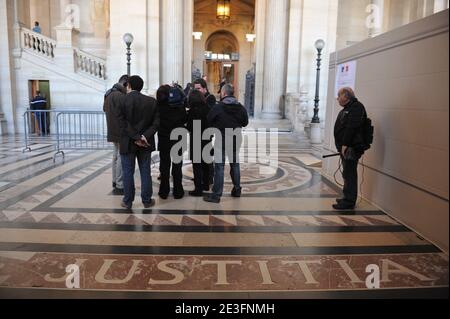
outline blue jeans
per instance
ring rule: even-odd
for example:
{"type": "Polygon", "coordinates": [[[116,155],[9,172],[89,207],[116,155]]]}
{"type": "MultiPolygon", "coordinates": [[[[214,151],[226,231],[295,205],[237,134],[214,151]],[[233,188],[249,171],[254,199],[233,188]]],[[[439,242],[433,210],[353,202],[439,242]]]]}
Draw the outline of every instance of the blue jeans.
{"type": "Polygon", "coordinates": [[[134,201],[135,197],[135,187],[134,176],[136,161],[136,157],[138,162],[140,172],[141,180],[141,195],[143,204],[150,204],[152,199],[153,191],[152,187],[151,166],[151,152],[147,151],[139,150],[135,153],[132,153],[124,155],[121,155],[123,175],[124,193],[124,197],[123,202],[128,205],[132,205],[134,201]]]}
{"type": "Polygon", "coordinates": [[[240,183],[241,179],[240,172],[240,165],[238,156],[239,152],[239,148],[228,151],[223,150],[221,155],[216,156],[221,156],[222,160],[216,157],[214,180],[214,184],[212,192],[212,197],[221,198],[223,194],[224,182],[225,156],[226,154],[230,162],[230,173],[233,184],[236,190],[241,190],[241,186],[240,183]]]}

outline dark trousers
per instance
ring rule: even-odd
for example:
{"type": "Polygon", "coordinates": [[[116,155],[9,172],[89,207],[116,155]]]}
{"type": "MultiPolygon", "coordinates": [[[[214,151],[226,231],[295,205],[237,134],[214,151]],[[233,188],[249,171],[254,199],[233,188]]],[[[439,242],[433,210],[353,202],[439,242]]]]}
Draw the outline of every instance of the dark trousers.
{"type": "Polygon", "coordinates": [[[123,202],[128,205],[132,204],[135,198],[135,183],[134,178],[136,159],[137,159],[139,167],[141,179],[141,191],[142,203],[150,205],[153,193],[152,187],[151,168],[151,152],[142,150],[139,150],[135,153],[121,155],[122,166],[123,174],[124,196],[123,202]]]}
{"type": "Polygon", "coordinates": [[[170,192],[170,173],[172,173],[173,181],[173,195],[184,195],[184,191],[182,183],[182,172],[183,162],[179,163],[173,163],[170,154],[171,148],[169,144],[169,148],[165,146],[160,148],[160,179],[161,177],[159,195],[164,196],[168,196],[170,192]]]}
{"type": "Polygon", "coordinates": [[[200,192],[209,189],[210,181],[210,164],[207,164],[202,161],[202,163],[194,164],[193,163],[194,183],[195,187],[195,191],[200,192]]]}
{"type": "Polygon", "coordinates": [[[358,170],[357,172],[358,164],[358,160],[348,160],[342,159],[343,166],[343,170],[344,188],[343,190],[345,203],[351,205],[355,205],[357,201],[358,195],[358,170]]]}
{"type": "Polygon", "coordinates": [[[45,112],[37,112],[39,111],[35,112],[35,113],[39,128],[39,132],[41,136],[43,136],[47,135],[49,131],[48,129],[47,120],[48,114],[45,112]]]}
{"type": "Polygon", "coordinates": [[[232,151],[229,149],[225,150],[225,148],[220,155],[216,153],[215,156],[215,167],[214,184],[212,192],[212,196],[218,198],[222,197],[223,193],[224,183],[225,157],[227,156],[230,162],[230,175],[235,189],[239,191],[241,190],[241,184],[240,165],[238,156],[240,147],[233,147],[232,151]]]}

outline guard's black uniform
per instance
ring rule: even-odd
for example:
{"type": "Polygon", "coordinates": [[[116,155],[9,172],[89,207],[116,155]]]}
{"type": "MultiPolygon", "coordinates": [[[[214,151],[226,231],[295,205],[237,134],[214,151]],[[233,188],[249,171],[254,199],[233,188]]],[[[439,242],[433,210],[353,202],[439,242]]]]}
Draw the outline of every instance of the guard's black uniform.
{"type": "Polygon", "coordinates": [[[343,191],[344,195],[344,199],[342,205],[352,209],[356,205],[358,194],[358,174],[357,172],[358,162],[363,153],[363,140],[361,132],[362,126],[367,115],[364,105],[355,98],[352,98],[339,114],[336,122],[334,131],[335,141],[338,152],[342,153],[342,147],[347,146],[353,150],[354,154],[351,159],[342,156],[343,168],[344,187],[343,191]]]}

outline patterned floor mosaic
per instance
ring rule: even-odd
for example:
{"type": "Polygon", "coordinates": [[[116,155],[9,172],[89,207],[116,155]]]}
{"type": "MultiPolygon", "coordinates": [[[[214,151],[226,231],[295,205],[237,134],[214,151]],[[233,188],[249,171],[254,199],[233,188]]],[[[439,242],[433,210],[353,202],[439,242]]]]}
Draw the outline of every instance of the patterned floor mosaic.
{"type": "MultiPolygon", "coordinates": [[[[65,159],[53,162],[54,146],[44,140],[32,146],[33,152],[22,152],[23,144],[18,137],[0,138],[0,297],[109,298],[118,293],[125,298],[154,298],[175,296],[182,298],[205,296],[217,298],[309,298],[340,298],[351,292],[362,298],[380,297],[448,296],[448,256],[396,220],[362,200],[355,211],[334,211],[330,207],[341,194],[340,188],[320,174],[320,160],[307,142],[289,134],[279,134],[279,157],[276,165],[262,164],[242,164],[243,198],[231,198],[231,180],[226,177],[224,197],[220,205],[205,203],[202,199],[187,197],[181,200],[156,198],[156,207],[146,210],[137,200],[131,212],[120,208],[121,197],[113,195],[111,187],[111,151],[67,150],[65,159]],[[367,267],[375,265],[379,271],[380,289],[369,289],[367,267]],[[71,274],[66,268],[75,264],[79,270],[80,288],[71,289],[66,285],[71,274]]],[[[183,170],[185,191],[193,190],[191,164],[186,160],[183,170]]],[[[158,193],[159,157],[155,152],[152,167],[154,194],[158,193]]],[[[140,179],[137,173],[137,199],[140,191],[140,179]]]]}

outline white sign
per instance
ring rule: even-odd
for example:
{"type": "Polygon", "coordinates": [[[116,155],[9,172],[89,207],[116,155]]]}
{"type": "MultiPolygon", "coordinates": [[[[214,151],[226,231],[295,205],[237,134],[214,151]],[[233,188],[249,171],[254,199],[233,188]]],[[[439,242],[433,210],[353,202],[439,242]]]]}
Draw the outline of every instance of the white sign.
{"type": "Polygon", "coordinates": [[[335,94],[336,98],[340,89],[345,87],[349,87],[355,90],[356,76],[357,65],[357,61],[351,61],[346,63],[338,65],[336,72],[335,94]]]}

